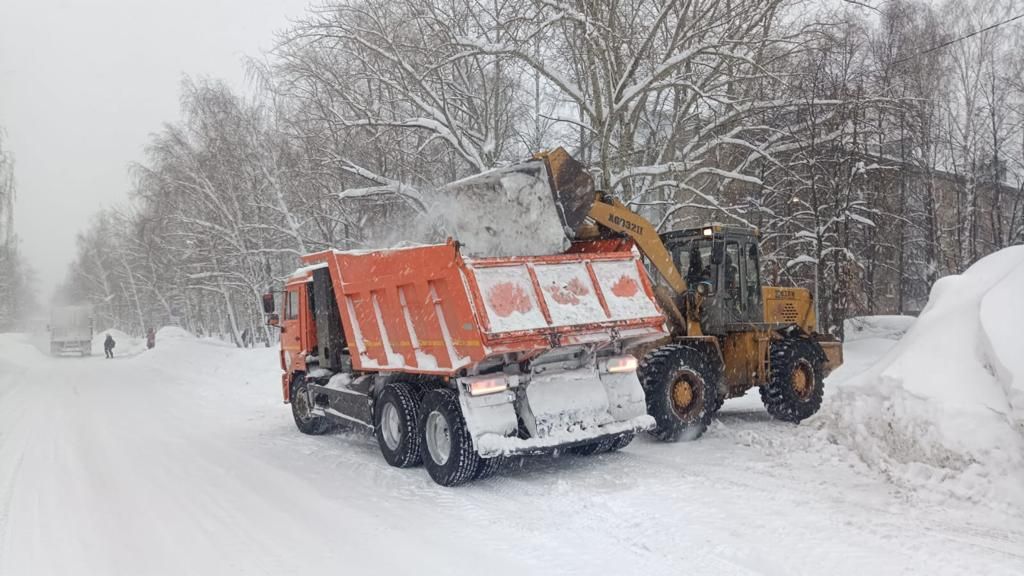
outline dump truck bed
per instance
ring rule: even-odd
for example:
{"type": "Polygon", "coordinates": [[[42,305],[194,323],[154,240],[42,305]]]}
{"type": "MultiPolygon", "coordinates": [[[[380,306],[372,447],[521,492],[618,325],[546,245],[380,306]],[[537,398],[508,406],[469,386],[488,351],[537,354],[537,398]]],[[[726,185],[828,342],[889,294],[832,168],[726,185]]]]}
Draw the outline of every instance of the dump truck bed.
{"type": "Polygon", "coordinates": [[[451,375],[486,358],[505,353],[542,352],[564,345],[651,340],[665,335],[664,318],[655,304],[652,287],[636,255],[631,251],[527,257],[469,259],[462,256],[455,242],[444,244],[380,251],[326,251],[303,257],[307,267],[300,273],[311,277],[313,268],[328,266],[354,368],[363,371],[391,371],[451,375]]]}

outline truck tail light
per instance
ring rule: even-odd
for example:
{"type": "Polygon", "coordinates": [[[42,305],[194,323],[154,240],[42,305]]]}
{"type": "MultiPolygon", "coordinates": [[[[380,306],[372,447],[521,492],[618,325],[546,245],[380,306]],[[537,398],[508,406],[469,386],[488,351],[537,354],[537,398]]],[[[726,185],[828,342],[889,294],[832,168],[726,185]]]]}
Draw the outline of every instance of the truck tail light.
{"type": "Polygon", "coordinates": [[[609,357],[604,364],[604,370],[608,373],[625,373],[636,372],[638,365],[638,361],[634,356],[628,355],[609,357]]]}
{"type": "Polygon", "coordinates": [[[497,376],[488,376],[470,379],[465,381],[468,392],[472,396],[478,396],[496,393],[506,390],[509,386],[507,378],[503,375],[497,376]]]}

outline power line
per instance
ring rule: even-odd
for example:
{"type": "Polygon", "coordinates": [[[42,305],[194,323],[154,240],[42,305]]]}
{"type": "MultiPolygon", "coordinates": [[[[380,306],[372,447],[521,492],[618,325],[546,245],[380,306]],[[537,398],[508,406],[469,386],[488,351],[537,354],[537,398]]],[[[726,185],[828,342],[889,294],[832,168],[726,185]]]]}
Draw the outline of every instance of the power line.
{"type": "Polygon", "coordinates": [[[1001,26],[1015,21],[1024,18],[1024,13],[1023,13],[1008,19],[974,31],[954,39],[942,43],[897,61],[893,64],[899,64],[938,50],[985,32],[992,30],[1001,26]]]}

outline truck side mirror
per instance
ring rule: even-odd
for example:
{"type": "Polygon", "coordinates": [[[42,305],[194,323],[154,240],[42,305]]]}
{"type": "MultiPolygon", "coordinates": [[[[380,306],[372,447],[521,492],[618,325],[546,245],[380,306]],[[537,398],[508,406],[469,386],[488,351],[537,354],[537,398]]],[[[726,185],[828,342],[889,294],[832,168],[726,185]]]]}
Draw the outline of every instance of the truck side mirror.
{"type": "Polygon", "coordinates": [[[724,244],[721,240],[717,240],[713,242],[712,247],[710,258],[710,263],[713,265],[719,265],[723,263],[724,259],[724,244]]]}
{"type": "Polygon", "coordinates": [[[279,315],[275,313],[269,313],[267,317],[266,324],[273,327],[278,327],[280,323],[279,315]]]}
{"type": "Polygon", "coordinates": [[[262,302],[263,310],[265,314],[272,314],[275,310],[275,306],[274,297],[272,292],[269,292],[262,295],[262,302]]]}

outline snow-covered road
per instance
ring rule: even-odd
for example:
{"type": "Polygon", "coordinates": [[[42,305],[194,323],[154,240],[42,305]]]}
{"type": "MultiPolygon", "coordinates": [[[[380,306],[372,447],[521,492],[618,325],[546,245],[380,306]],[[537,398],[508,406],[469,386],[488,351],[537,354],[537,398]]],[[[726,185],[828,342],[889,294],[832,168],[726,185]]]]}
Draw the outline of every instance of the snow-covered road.
{"type": "MultiPolygon", "coordinates": [[[[457,489],[438,488],[422,469],[400,470],[386,466],[371,436],[349,432],[323,437],[301,436],[279,398],[277,359],[273,350],[243,351],[195,338],[166,339],[155,350],[116,360],[46,357],[20,335],[0,335],[0,575],[301,574],[374,570],[375,574],[443,573],[448,574],[1024,574],[1024,520],[1019,512],[897,488],[864,466],[846,449],[831,442],[825,429],[814,421],[795,427],[770,420],[754,396],[728,402],[710,432],[699,442],[667,445],[640,439],[621,453],[588,458],[533,459],[491,480],[457,489]]],[[[851,353],[849,366],[865,367],[886,348],[875,343],[851,353]]]]}

